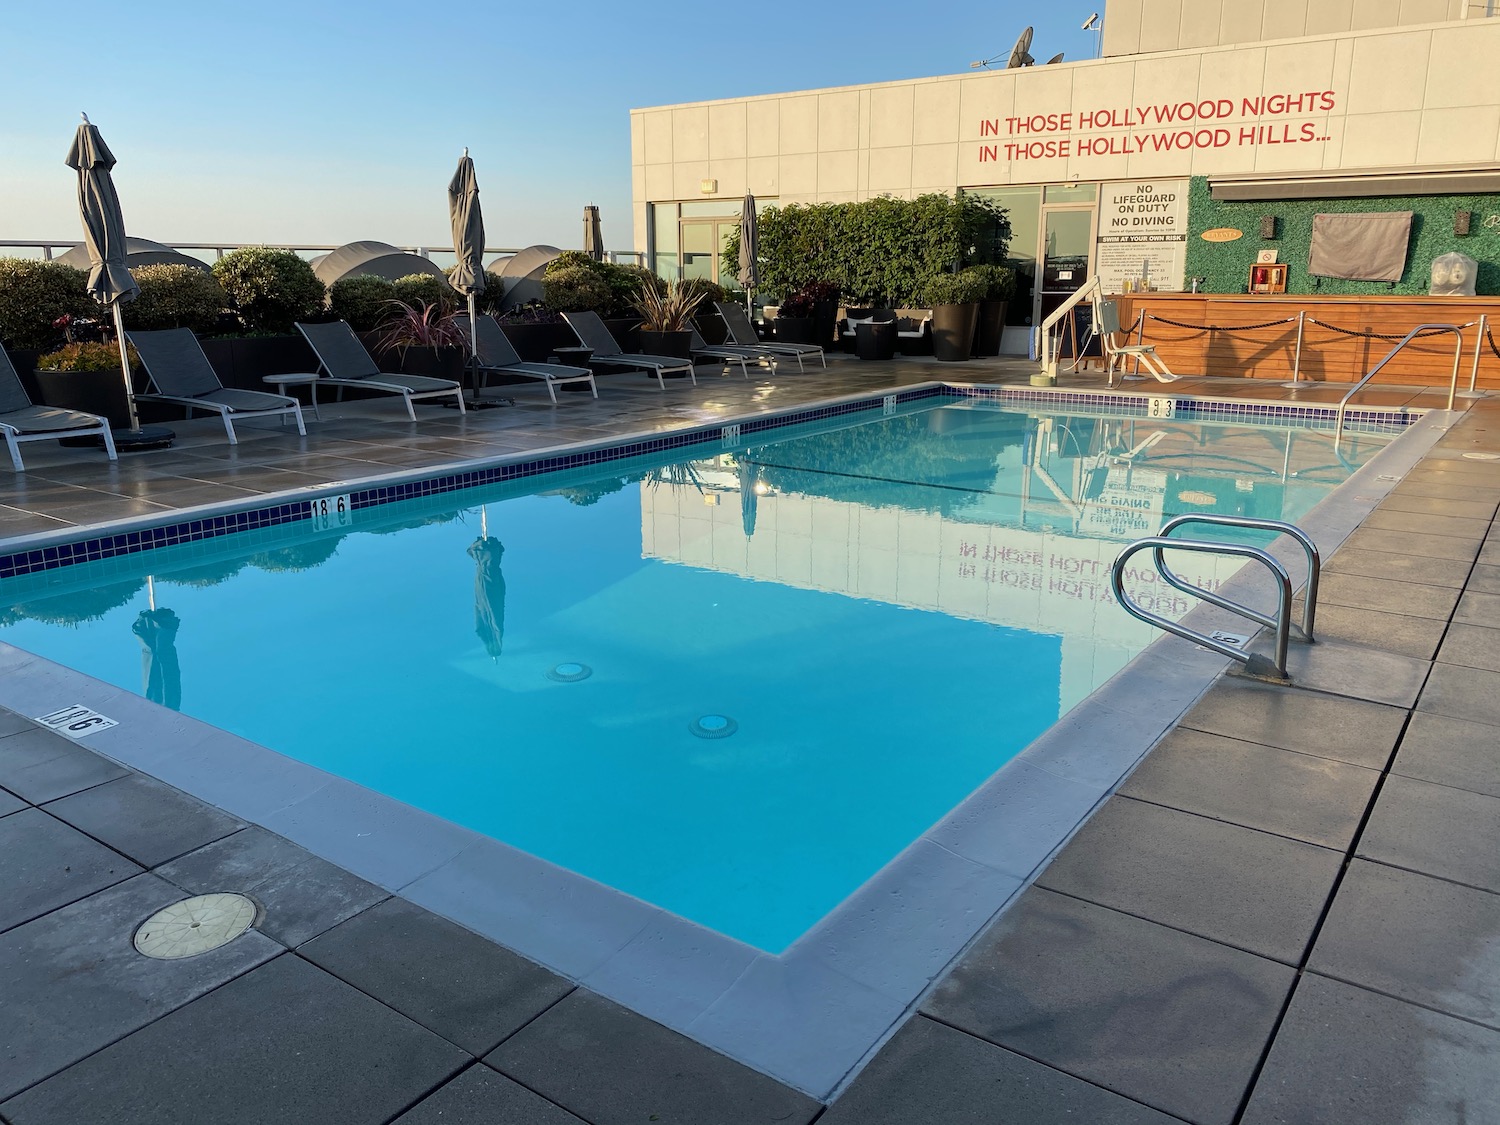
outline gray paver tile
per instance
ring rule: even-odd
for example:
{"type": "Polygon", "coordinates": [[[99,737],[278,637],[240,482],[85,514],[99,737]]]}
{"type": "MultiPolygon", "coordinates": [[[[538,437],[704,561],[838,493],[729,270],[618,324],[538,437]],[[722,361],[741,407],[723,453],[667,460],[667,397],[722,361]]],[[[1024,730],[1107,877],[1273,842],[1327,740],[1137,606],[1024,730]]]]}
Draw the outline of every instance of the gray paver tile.
{"type": "Polygon", "coordinates": [[[252,930],[222,947],[194,957],[166,960],[143,957],[131,946],[135,930],[148,916],[183,897],[177,888],[146,873],[0,936],[0,1085],[0,1100],[25,1088],[281,952],[275,942],[252,930]]]}
{"type": "Polygon", "coordinates": [[[30,806],[25,801],[5,790],[0,789],[0,817],[19,811],[30,806]]]}
{"type": "Polygon", "coordinates": [[[484,1061],[595,1125],[632,1125],[650,1119],[669,1125],[751,1125],[756,1122],[809,1122],[822,1107],[815,1100],[596,995],[579,988],[492,1052],[484,1061]]]}
{"type": "Polygon", "coordinates": [[[0,738],[26,731],[36,731],[41,729],[29,719],[9,709],[0,708],[0,738]]]}
{"type": "Polygon", "coordinates": [[[1308,962],[1311,970],[1491,1026],[1500,1026],[1500,896],[1431,877],[1356,859],[1350,866],[1308,962]]]}
{"type": "MultiPolygon", "coordinates": [[[[1287,657],[1288,674],[1296,685],[1304,689],[1325,692],[1339,696],[1408,708],[1413,705],[1428,674],[1429,664],[1425,661],[1390,652],[1324,639],[1314,645],[1298,644],[1290,646],[1287,657]]],[[[1270,653],[1271,645],[1264,632],[1250,645],[1256,651],[1270,653]]]]}
{"type": "Polygon", "coordinates": [[[140,774],[133,774],[47,804],[46,811],[100,840],[149,868],[245,827],[241,821],[171,787],[140,774]]]}
{"type": "MultiPolygon", "coordinates": [[[[1467,561],[1432,559],[1422,559],[1407,553],[1379,552],[1345,548],[1340,550],[1324,565],[1323,573],[1329,581],[1336,575],[1362,576],[1374,579],[1407,582],[1437,586],[1463,587],[1471,566],[1467,561]]],[[[1321,612],[1323,597],[1319,598],[1319,608],[1321,612]]],[[[1344,602],[1353,605],[1363,604],[1358,602],[1344,602]]]]}
{"type": "Polygon", "coordinates": [[[1344,548],[1395,553],[1403,552],[1426,558],[1473,561],[1480,552],[1480,542],[1473,538],[1459,539],[1442,536],[1423,536],[1376,528],[1365,522],[1345,540],[1344,548]]]}
{"type": "Polygon", "coordinates": [[[469,1061],[457,1048],[294,955],[284,954],[193,1003],[180,1008],[0,1106],[0,1111],[16,1125],[106,1121],[114,1125],[161,1125],[165,1121],[186,1119],[218,1125],[263,1125],[267,1122],[316,1122],[320,1125],[368,1125],[389,1119],[469,1061]]]}
{"type": "Polygon", "coordinates": [[[1444,635],[1447,625],[1446,621],[1333,604],[1320,604],[1317,608],[1315,631],[1319,641],[1330,640],[1356,644],[1426,660],[1432,659],[1444,635]]]}
{"type": "Polygon", "coordinates": [[[1316,975],[1308,975],[1300,983],[1243,1118],[1243,1125],[1280,1125],[1287,1122],[1348,1122],[1363,1125],[1409,1125],[1414,1122],[1472,1122],[1500,1120],[1500,1085],[1494,1078],[1500,1067],[1500,1033],[1316,975]]]}
{"type": "Polygon", "coordinates": [[[1413,496],[1394,492],[1378,505],[1377,511],[1400,511],[1433,515],[1459,517],[1489,521],[1495,516],[1496,503],[1489,499],[1453,497],[1413,496]]]}
{"type": "Polygon", "coordinates": [[[475,1055],[482,1055],[573,989],[572,983],[463,928],[399,898],[392,898],[368,909],[300,947],[301,955],[475,1055]]]}
{"type": "Polygon", "coordinates": [[[1500,893],[1500,798],[1396,776],[1388,777],[1357,850],[1365,858],[1407,868],[1500,893]]]}
{"type": "Polygon", "coordinates": [[[1319,589],[1318,604],[1336,604],[1447,621],[1458,602],[1460,589],[1447,585],[1422,585],[1411,579],[1389,579],[1342,572],[1329,572],[1323,576],[1319,589]]]}
{"type": "Polygon", "coordinates": [[[1482,539],[1488,529],[1489,520],[1450,516],[1418,514],[1383,510],[1371,512],[1361,526],[1373,529],[1403,532],[1419,537],[1438,536],[1470,540],[1482,539]]]}
{"type": "Polygon", "coordinates": [[[1379,776],[1376,771],[1327,759],[1181,728],[1163,738],[1121,788],[1121,794],[1331,848],[1347,848],[1379,776]]]}
{"type": "Polygon", "coordinates": [[[1384,768],[1407,715],[1403,709],[1315,692],[1224,677],[1200,701],[1181,721],[1181,726],[1375,768],[1384,768]]]}
{"type": "Polygon", "coordinates": [[[1490,628],[1456,622],[1450,625],[1436,658],[1439,662],[1492,671],[1500,671],[1500,628],[1490,628]]]}
{"type": "Polygon", "coordinates": [[[1294,977],[1290,967],[1088,903],[1034,887],[987,932],[923,1006],[923,1011],[944,1022],[1162,1110],[1208,1125],[1228,1125],[1253,1073],[1294,977]]]}
{"type": "Polygon", "coordinates": [[[193,894],[227,891],[249,894],[264,907],[264,918],[258,928],[287,946],[295,947],[387,897],[387,893],[264,829],[250,827],[157,868],[157,873],[193,894]]]}
{"type": "Polygon", "coordinates": [[[392,1125],[587,1125],[578,1118],[483,1064],[476,1064],[453,1079],[396,1120],[392,1125]]]}
{"type": "Polygon", "coordinates": [[[0,738],[0,784],[32,803],[42,803],[126,775],[126,769],[61,735],[28,725],[28,729],[0,738]]]}
{"type": "Polygon", "coordinates": [[[950,1125],[993,1125],[997,1122],[1023,1122],[1030,1125],[1169,1125],[1176,1120],[1145,1106],[930,1019],[918,1015],[906,1024],[820,1119],[818,1125],[911,1125],[920,1121],[950,1125]]]}
{"type": "Polygon", "coordinates": [[[1418,710],[1500,727],[1500,673],[1445,664],[1435,664],[1417,703],[1418,710]]]}
{"type": "Polygon", "coordinates": [[[39,809],[26,809],[0,819],[0,930],[5,930],[138,874],[142,868],[39,809]]]}
{"type": "Polygon", "coordinates": [[[1342,857],[1338,852],[1157,805],[1116,796],[1094,815],[1042,874],[1037,884],[1294,965],[1301,959],[1340,868],[1342,857]]]}
{"type": "Polygon", "coordinates": [[[1454,621],[1474,625],[1496,627],[1500,627],[1500,593],[1487,593],[1470,590],[1464,593],[1458,604],[1454,617],[1454,621]]]}
{"type": "Polygon", "coordinates": [[[1500,755],[1494,748],[1500,744],[1500,728],[1417,710],[1412,716],[1392,769],[1397,774],[1500,797],[1500,755]]]}
{"type": "Polygon", "coordinates": [[[1500,594],[1500,565],[1477,563],[1471,573],[1466,589],[1471,592],[1494,594],[1500,594]]]}

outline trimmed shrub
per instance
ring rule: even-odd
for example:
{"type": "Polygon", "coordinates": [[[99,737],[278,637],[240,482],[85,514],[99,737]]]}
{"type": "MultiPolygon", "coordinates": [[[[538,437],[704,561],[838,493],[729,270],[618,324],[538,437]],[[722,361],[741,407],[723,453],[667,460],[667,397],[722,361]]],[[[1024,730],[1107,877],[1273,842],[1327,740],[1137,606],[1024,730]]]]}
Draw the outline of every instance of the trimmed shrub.
{"type": "MultiPolygon", "coordinates": [[[[483,291],[476,295],[476,311],[481,314],[487,313],[494,314],[499,313],[506,285],[505,279],[498,274],[487,270],[484,275],[485,287],[483,291]]],[[[467,309],[467,298],[454,290],[453,297],[458,307],[467,309]]],[[[446,268],[443,274],[450,279],[457,266],[446,268]]]]}
{"type": "MultiPolygon", "coordinates": [[[[641,293],[642,285],[650,285],[660,296],[666,293],[666,281],[644,267],[596,261],[580,251],[564,251],[548,263],[543,276],[544,294],[548,280],[558,276],[567,276],[570,289],[578,284],[576,279],[583,274],[591,276],[607,290],[607,294],[588,309],[608,318],[633,316],[634,303],[641,293]]],[[[569,307],[557,311],[584,311],[569,307]]],[[[546,303],[553,308],[551,299],[547,297],[546,303]]]]}
{"type": "Polygon", "coordinates": [[[985,300],[989,282],[978,270],[970,268],[954,273],[935,274],[927,281],[923,291],[923,305],[928,306],[964,304],[985,300]]]}
{"type": "Polygon", "coordinates": [[[594,311],[604,313],[614,303],[610,285],[590,269],[582,267],[569,267],[554,272],[549,269],[543,276],[543,300],[547,308],[555,312],[594,311]]]}
{"type": "Polygon", "coordinates": [[[444,278],[432,274],[416,273],[396,279],[392,284],[394,299],[408,305],[435,305],[445,312],[451,312],[458,307],[459,297],[444,278]]]}
{"type": "Polygon", "coordinates": [[[710,280],[703,278],[688,278],[678,283],[678,290],[689,297],[701,294],[700,300],[705,308],[711,306],[713,302],[719,302],[727,300],[726,290],[720,285],[710,280]]]}
{"type": "Polygon", "coordinates": [[[214,278],[203,270],[184,264],[160,264],[138,267],[129,271],[142,290],[137,298],[122,308],[127,329],[152,330],[186,327],[196,334],[207,334],[217,327],[219,315],[229,307],[229,297],[214,278]]]}
{"type": "Polygon", "coordinates": [[[259,247],[244,247],[229,252],[213,265],[213,276],[228,294],[243,324],[252,332],[271,334],[291,333],[297,320],[308,320],[323,310],[327,290],[309,264],[291,251],[259,247]]]}
{"type": "Polygon", "coordinates": [[[1011,268],[996,264],[985,264],[971,268],[984,280],[986,288],[983,299],[1009,301],[1015,294],[1015,272],[1011,268]]]}
{"type": "Polygon", "coordinates": [[[48,349],[60,342],[65,333],[53,323],[64,317],[99,315],[102,308],[87,295],[87,273],[60,263],[16,258],[0,258],[0,339],[13,348],[48,349]]]}
{"type": "Polygon", "coordinates": [[[356,331],[366,332],[375,330],[392,313],[390,303],[396,299],[393,284],[387,279],[371,275],[342,278],[331,286],[329,292],[329,312],[336,319],[345,321],[356,331]]]}
{"type": "MultiPolygon", "coordinates": [[[[90,342],[68,343],[58,350],[41,356],[37,361],[37,369],[71,372],[121,371],[120,351],[115,343],[90,342]]],[[[133,368],[140,363],[134,348],[128,348],[127,355],[133,368]]]]}

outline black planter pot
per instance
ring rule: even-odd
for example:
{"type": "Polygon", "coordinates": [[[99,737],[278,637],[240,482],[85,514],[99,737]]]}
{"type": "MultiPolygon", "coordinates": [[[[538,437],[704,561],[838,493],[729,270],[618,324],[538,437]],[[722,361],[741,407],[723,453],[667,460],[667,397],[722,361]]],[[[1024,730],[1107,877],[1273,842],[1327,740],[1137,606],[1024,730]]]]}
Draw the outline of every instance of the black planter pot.
{"type": "Polygon", "coordinates": [[[817,343],[818,325],[816,317],[787,317],[779,316],[774,319],[776,341],[784,343],[810,344],[817,343]]]}
{"type": "Polygon", "coordinates": [[[695,317],[695,325],[706,343],[710,345],[718,345],[727,341],[727,325],[723,318],[716,314],[705,314],[695,317]]]}
{"type": "Polygon", "coordinates": [[[628,352],[640,353],[645,350],[640,346],[639,337],[639,319],[612,319],[603,321],[623,351],[628,352]]]}
{"type": "Polygon", "coordinates": [[[108,371],[80,372],[64,372],[38,369],[35,374],[40,404],[58,408],[76,410],[104,416],[110,421],[112,427],[124,429],[129,426],[129,414],[121,370],[116,369],[108,371]]]}
{"type": "MultiPolygon", "coordinates": [[[[578,338],[569,325],[564,322],[550,323],[507,323],[502,325],[502,330],[523,361],[535,363],[547,362],[557,347],[574,347],[578,345],[578,338]]],[[[514,382],[535,382],[512,376],[514,382]]],[[[499,381],[497,377],[491,381],[499,381]]]]}
{"type": "Polygon", "coordinates": [[[977,303],[953,305],[936,305],[933,309],[932,329],[934,356],[937,360],[949,362],[965,361],[969,358],[973,343],[979,307],[977,303]]]}
{"type": "Polygon", "coordinates": [[[971,354],[976,357],[994,357],[1000,354],[1001,343],[1008,301],[1002,300],[986,300],[979,303],[976,330],[971,354]]]}
{"type": "Polygon", "coordinates": [[[810,342],[826,348],[831,348],[839,343],[837,332],[838,301],[819,301],[814,304],[813,318],[815,323],[815,336],[810,342]]]}
{"type": "Polygon", "coordinates": [[[401,373],[462,382],[465,376],[465,348],[454,346],[433,347],[423,346],[412,346],[399,350],[401,373]]]}
{"type": "Polygon", "coordinates": [[[301,335],[276,336],[233,338],[211,338],[200,341],[203,350],[222,382],[228,387],[261,391],[271,390],[264,381],[264,376],[273,375],[316,372],[317,357],[301,335]]]}
{"type": "Polygon", "coordinates": [[[640,350],[643,354],[667,356],[687,360],[691,359],[691,333],[685,330],[677,331],[658,331],[641,329],[638,334],[640,350]]]}

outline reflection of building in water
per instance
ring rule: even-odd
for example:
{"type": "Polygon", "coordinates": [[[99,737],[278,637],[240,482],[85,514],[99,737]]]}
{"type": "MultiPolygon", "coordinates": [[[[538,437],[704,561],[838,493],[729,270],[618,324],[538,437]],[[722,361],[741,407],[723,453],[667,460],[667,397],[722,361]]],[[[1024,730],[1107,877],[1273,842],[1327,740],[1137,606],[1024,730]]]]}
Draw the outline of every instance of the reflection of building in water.
{"type": "MultiPolygon", "coordinates": [[[[807,491],[771,490],[759,495],[754,535],[747,538],[742,524],[738,473],[730,457],[696,464],[697,483],[641,487],[643,555],[800,588],[875,600],[1062,638],[1061,706],[1069,709],[1118,671],[1157,631],[1120,611],[1110,590],[1110,568],[1123,543],[1155,532],[1166,518],[1185,510],[1203,510],[1220,492],[1244,498],[1246,513],[1296,519],[1328,488],[1297,483],[1293,464],[1316,475],[1331,458],[1327,439],[1300,432],[1289,456],[1275,445],[1289,435],[1250,430],[1216,443],[1213,455],[1193,451],[1200,427],[1135,419],[1135,427],[1072,451],[1054,440],[1056,428],[1040,423],[1024,447],[1014,446],[996,455],[992,491],[974,493],[972,503],[959,512],[857,502],[815,495],[813,473],[807,491]],[[1160,467],[1193,456],[1192,474],[1160,467]],[[1202,460],[1224,461],[1219,477],[1203,473],[1202,460]]],[[[1147,609],[1178,618],[1192,608],[1192,600],[1160,582],[1145,555],[1126,574],[1126,589],[1147,609]]],[[[1188,580],[1213,590],[1240,567],[1240,559],[1183,554],[1173,560],[1174,569],[1188,580]]]]}

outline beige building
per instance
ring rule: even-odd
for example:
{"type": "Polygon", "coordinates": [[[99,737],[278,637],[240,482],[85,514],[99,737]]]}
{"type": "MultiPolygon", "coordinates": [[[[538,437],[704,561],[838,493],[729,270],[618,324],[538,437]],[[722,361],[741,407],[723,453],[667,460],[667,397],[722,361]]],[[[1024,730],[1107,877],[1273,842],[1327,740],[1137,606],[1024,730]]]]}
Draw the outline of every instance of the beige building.
{"type": "MultiPolygon", "coordinates": [[[[1316,202],[1375,196],[1422,201],[1440,199],[1426,226],[1452,229],[1451,198],[1467,193],[1481,225],[1500,203],[1500,86],[1492,77],[1500,46],[1496,4],[1471,0],[1111,0],[1106,9],[1100,59],[636,110],[631,115],[635,243],[666,276],[716,276],[723,236],[737,224],[744,193],[753,192],[760,206],[966,190],[992,196],[1009,208],[1013,230],[1011,256],[1033,292],[1011,307],[1018,337],[1094,270],[1117,292],[1127,280],[1166,290],[1186,288],[1195,213],[1206,200],[1271,201],[1294,198],[1316,202]]],[[[1307,252],[1289,234],[1285,261],[1307,252]]],[[[1427,284],[1414,264],[1409,293],[1427,284]]]]}

